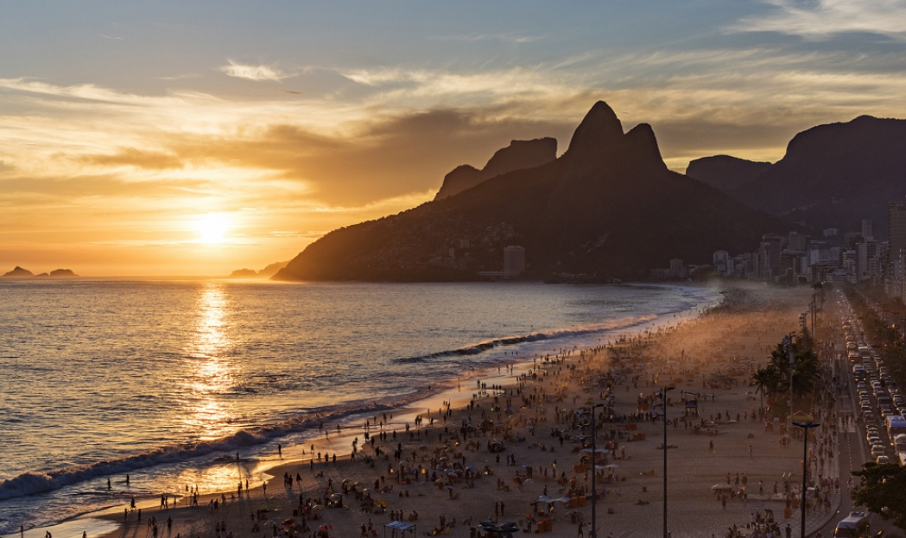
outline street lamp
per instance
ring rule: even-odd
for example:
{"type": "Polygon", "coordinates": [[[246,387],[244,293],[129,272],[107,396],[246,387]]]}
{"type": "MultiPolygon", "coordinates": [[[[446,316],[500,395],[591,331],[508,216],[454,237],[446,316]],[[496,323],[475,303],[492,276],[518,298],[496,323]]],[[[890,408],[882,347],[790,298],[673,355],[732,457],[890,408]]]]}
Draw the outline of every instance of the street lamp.
{"type": "MultiPolygon", "coordinates": [[[[596,429],[595,408],[601,408],[606,406],[602,403],[591,405],[590,415],[591,417],[591,431],[592,445],[591,450],[592,456],[591,460],[592,472],[592,482],[591,486],[592,492],[592,500],[591,529],[590,538],[596,538],[596,501],[597,497],[596,484],[596,458],[597,454],[596,441],[596,429]]],[[[576,414],[585,415],[584,411],[576,414]]],[[[581,452],[586,452],[589,450],[585,449],[581,452]]]]}
{"type": "Polygon", "coordinates": [[[604,407],[604,404],[600,403],[591,406],[592,454],[592,523],[591,538],[597,538],[596,529],[596,501],[597,497],[596,482],[596,461],[597,457],[596,440],[596,429],[595,408],[604,407]]]}
{"type": "Polygon", "coordinates": [[[819,427],[821,424],[808,421],[803,423],[797,421],[792,423],[794,425],[803,428],[804,436],[803,469],[802,488],[800,497],[801,507],[801,530],[800,537],[805,538],[806,520],[806,505],[807,467],[807,447],[808,433],[809,429],[819,427]]]}
{"type": "Polygon", "coordinates": [[[652,407],[662,406],[663,410],[663,424],[664,428],[663,449],[663,538],[668,538],[667,523],[667,436],[667,417],[666,413],[667,391],[674,390],[674,387],[668,386],[658,392],[658,396],[662,399],[662,403],[652,407]]]}

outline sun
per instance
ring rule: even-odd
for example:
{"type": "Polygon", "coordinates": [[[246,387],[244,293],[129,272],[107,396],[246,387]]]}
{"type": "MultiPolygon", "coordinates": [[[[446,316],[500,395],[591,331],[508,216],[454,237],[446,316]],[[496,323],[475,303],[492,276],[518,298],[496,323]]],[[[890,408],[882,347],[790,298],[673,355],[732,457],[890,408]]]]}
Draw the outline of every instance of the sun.
{"type": "Polygon", "coordinates": [[[209,244],[218,244],[226,242],[226,234],[230,228],[230,223],[228,219],[224,214],[216,213],[209,213],[211,214],[202,215],[197,218],[195,225],[196,229],[200,235],[199,242],[209,244]]]}

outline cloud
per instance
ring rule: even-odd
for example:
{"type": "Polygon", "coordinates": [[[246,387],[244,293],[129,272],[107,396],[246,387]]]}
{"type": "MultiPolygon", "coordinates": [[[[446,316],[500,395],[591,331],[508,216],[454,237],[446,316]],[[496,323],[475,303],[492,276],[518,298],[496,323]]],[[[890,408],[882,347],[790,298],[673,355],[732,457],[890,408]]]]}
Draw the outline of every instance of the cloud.
{"type": "Polygon", "coordinates": [[[766,15],[746,17],[726,30],[740,32],[775,32],[801,36],[811,39],[827,39],[836,34],[849,33],[868,33],[882,35],[898,41],[906,41],[906,0],[816,0],[812,2],[804,2],[793,0],[768,0],[773,9],[766,15]]]}
{"type": "Polygon", "coordinates": [[[219,69],[229,76],[255,81],[279,81],[291,76],[276,68],[264,65],[247,65],[239,64],[229,59],[229,65],[223,66],[219,69]]]}
{"type": "Polygon", "coordinates": [[[528,43],[544,39],[544,36],[536,35],[524,35],[512,33],[499,33],[497,34],[470,34],[439,36],[432,36],[428,39],[439,41],[477,42],[484,41],[493,41],[514,43],[519,44],[528,43]]]}
{"type": "Polygon", "coordinates": [[[160,152],[141,150],[134,148],[122,148],[114,154],[94,155],[86,155],[81,158],[85,163],[102,166],[130,166],[153,170],[176,169],[182,168],[184,163],[174,155],[166,153],[160,152]]]}

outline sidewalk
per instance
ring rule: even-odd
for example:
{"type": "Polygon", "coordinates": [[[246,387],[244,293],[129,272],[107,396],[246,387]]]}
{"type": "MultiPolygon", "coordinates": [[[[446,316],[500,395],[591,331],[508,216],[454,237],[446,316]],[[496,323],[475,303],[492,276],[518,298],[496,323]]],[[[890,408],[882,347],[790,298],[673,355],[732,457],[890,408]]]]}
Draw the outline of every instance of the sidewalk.
{"type": "MultiPolygon", "coordinates": [[[[829,495],[831,508],[826,512],[820,508],[807,509],[806,520],[806,536],[810,537],[834,518],[840,508],[842,495],[849,493],[845,485],[846,481],[845,477],[840,480],[840,491],[829,495]]],[[[840,440],[841,434],[854,431],[852,427],[845,429],[841,426],[838,419],[838,433],[834,440],[834,450],[835,458],[825,466],[828,478],[840,478],[840,467],[844,458],[842,457],[840,440]]],[[[788,522],[793,529],[793,537],[800,537],[801,521],[801,506],[790,518],[784,521],[780,527],[784,528],[788,522]]]]}

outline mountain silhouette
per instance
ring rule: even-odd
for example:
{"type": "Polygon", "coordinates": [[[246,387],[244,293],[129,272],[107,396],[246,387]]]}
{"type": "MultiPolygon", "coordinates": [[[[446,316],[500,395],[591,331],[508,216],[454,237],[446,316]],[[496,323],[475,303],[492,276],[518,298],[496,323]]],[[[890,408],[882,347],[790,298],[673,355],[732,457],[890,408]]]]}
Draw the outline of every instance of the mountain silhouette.
{"type": "MultiPolygon", "coordinates": [[[[887,204],[891,201],[901,201],[906,195],[906,120],[876,118],[869,116],[861,116],[849,122],[820,125],[797,134],[789,143],[784,157],[758,174],[754,179],[734,187],[729,173],[721,180],[712,180],[714,185],[748,206],[770,212],[817,229],[835,227],[853,231],[860,229],[861,219],[873,219],[876,238],[886,239],[887,204]]],[[[707,161],[686,172],[693,177],[715,177],[724,174],[707,161]]]]}
{"type": "Polygon", "coordinates": [[[310,245],[273,278],[280,280],[464,280],[477,278],[477,271],[502,270],[502,249],[509,245],[524,246],[527,265],[525,277],[544,279],[555,273],[582,274],[591,279],[617,278],[630,279],[648,278],[651,268],[666,267],[672,257],[681,257],[688,263],[709,263],[714,250],[740,252],[755,249],[763,233],[789,231],[790,226],[776,217],[749,208],[704,183],[669,170],[664,163],[652,128],[642,123],[625,133],[614,111],[605,102],[597,102],[576,129],[567,151],[558,159],[533,168],[513,171],[487,180],[455,196],[427,203],[396,215],[335,230],[310,245]]]}
{"type": "Polygon", "coordinates": [[[8,272],[3,275],[3,277],[12,278],[29,278],[35,276],[32,272],[23,268],[17,265],[13,270],[8,272]]]}
{"type": "Polygon", "coordinates": [[[771,166],[771,162],[756,162],[725,155],[718,155],[692,160],[689,164],[686,171],[686,175],[703,182],[725,192],[729,192],[739,188],[753,181],[771,166]]]}
{"type": "Polygon", "coordinates": [[[461,165],[446,175],[441,188],[435,196],[435,201],[451,196],[473,187],[486,180],[512,171],[536,167],[556,159],[557,141],[553,138],[544,138],[525,141],[512,140],[509,146],[498,150],[480,171],[470,165],[461,165]]]}

